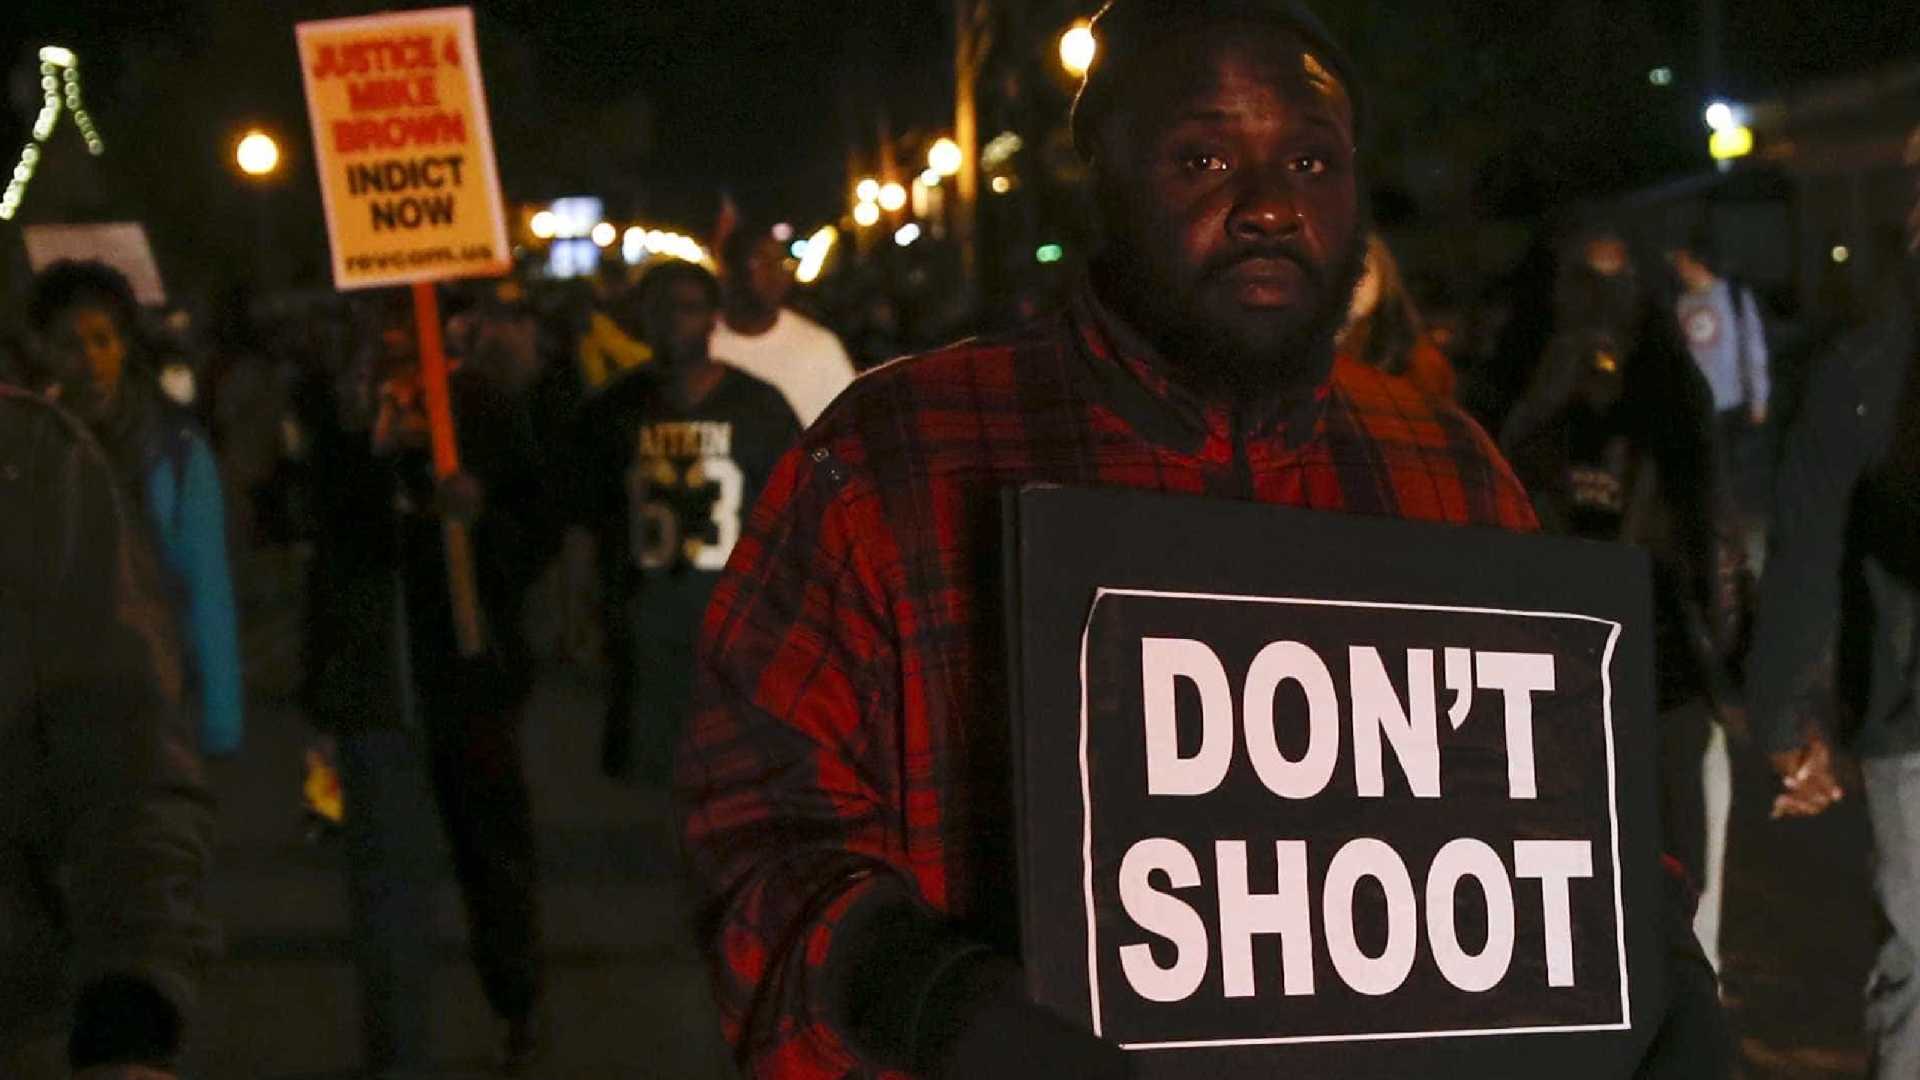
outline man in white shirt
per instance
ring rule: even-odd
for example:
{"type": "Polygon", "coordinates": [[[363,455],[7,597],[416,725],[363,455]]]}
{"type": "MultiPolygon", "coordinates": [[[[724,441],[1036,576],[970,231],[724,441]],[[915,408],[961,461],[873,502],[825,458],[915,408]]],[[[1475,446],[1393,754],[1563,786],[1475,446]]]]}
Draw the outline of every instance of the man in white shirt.
{"type": "Polygon", "coordinates": [[[768,232],[740,228],[728,240],[722,252],[726,296],[723,316],[711,339],[710,355],[779,388],[803,426],[810,426],[854,379],[854,368],[842,343],[831,331],[783,306],[793,284],[785,265],[785,250],[768,232]]]}
{"type": "Polygon", "coordinates": [[[1767,513],[1772,484],[1767,426],[1771,393],[1770,362],[1765,326],[1752,290],[1720,274],[1710,232],[1698,229],[1685,244],[1670,251],[1669,258],[1682,289],[1675,303],[1675,314],[1696,365],[1711,388],[1716,416],[1714,438],[1722,469],[1733,500],[1746,559],[1756,573],[1764,563],[1767,513]]]}
{"type": "Polygon", "coordinates": [[[1769,359],[1764,326],[1752,292],[1721,277],[1714,268],[1714,259],[1704,240],[1697,238],[1669,255],[1684,290],[1676,302],[1676,313],[1696,363],[1712,389],[1716,410],[1726,422],[1758,427],[1766,422],[1770,394],[1769,359]]]}

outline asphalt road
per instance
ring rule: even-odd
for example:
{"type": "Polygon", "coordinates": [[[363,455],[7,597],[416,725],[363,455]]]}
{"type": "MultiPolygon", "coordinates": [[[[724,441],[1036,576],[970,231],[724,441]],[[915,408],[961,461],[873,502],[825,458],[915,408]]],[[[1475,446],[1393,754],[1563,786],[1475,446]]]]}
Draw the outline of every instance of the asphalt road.
{"type": "MultiPolygon", "coordinates": [[[[598,774],[599,682],[592,672],[557,664],[542,677],[526,715],[525,742],[541,854],[550,1053],[533,1076],[554,1080],[647,1077],[717,1080],[734,1075],[717,1030],[717,1019],[674,878],[676,861],[666,797],[610,783],[598,774]]],[[[292,574],[254,566],[245,583],[251,706],[247,744],[239,759],[215,764],[211,773],[221,804],[218,858],[208,897],[226,935],[226,954],[208,974],[187,1076],[194,1080],[328,1080],[355,1076],[360,1050],[354,984],[350,963],[343,861],[336,842],[311,843],[306,837],[298,797],[307,728],[288,698],[299,641],[292,574]]],[[[500,1037],[465,954],[464,921],[449,867],[438,890],[438,965],[434,990],[436,1079],[486,1076],[500,1037]]]]}

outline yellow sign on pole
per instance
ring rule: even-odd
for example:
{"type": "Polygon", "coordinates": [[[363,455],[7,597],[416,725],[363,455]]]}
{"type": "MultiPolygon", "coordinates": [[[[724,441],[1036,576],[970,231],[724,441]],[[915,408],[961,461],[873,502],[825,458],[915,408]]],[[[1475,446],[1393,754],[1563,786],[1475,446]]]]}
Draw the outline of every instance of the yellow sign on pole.
{"type": "Polygon", "coordinates": [[[344,290],[505,273],[511,262],[471,8],[444,8],[298,24],[296,33],[331,244],[336,287],[344,290]]]}

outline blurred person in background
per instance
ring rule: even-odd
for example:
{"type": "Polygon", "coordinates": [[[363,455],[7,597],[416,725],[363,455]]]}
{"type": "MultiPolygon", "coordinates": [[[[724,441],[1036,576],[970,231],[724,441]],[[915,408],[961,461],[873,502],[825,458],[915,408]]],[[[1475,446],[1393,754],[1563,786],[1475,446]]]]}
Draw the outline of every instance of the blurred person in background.
{"type": "Polygon", "coordinates": [[[0,388],[0,519],[8,522],[0,537],[0,741],[0,1076],[17,1080],[168,1080],[180,1050],[199,975],[217,939],[203,913],[202,890],[211,854],[213,805],[203,780],[184,699],[179,637],[141,521],[98,446],[71,417],[20,390],[0,388]]]}
{"type": "Polygon", "coordinates": [[[647,364],[652,355],[644,340],[644,333],[630,299],[635,290],[626,288],[612,294],[603,303],[593,304],[573,314],[580,324],[577,329],[577,354],[580,377],[587,392],[598,392],[624,373],[647,364]]]}
{"type": "Polygon", "coordinates": [[[1432,396],[1453,401],[1458,384],[1451,361],[1430,337],[1403,278],[1399,265],[1383,238],[1376,233],[1368,238],[1365,270],[1353,296],[1347,323],[1336,344],[1344,355],[1407,380],[1432,396]]]}
{"type": "Polygon", "coordinates": [[[801,434],[798,421],[777,388],[710,356],[709,343],[720,310],[720,285],[706,269],[672,260],[650,271],[639,287],[638,301],[653,364],[619,378],[589,404],[581,420],[577,517],[597,535],[609,584],[607,639],[614,676],[603,746],[603,767],[610,776],[633,776],[655,787],[667,786],[674,749],[691,708],[694,643],[712,591],[775,464],[801,434]]]}
{"type": "Polygon", "coordinates": [[[429,1055],[433,966],[434,807],[449,844],[467,915],[471,954],[488,1001],[504,1028],[502,1065],[524,1070],[540,1051],[537,1009],[541,982],[533,825],[520,745],[520,710],[532,676],[520,630],[523,592],[531,579],[540,477],[525,425],[509,396],[479,370],[461,369],[449,381],[463,472],[442,480],[434,478],[410,305],[386,296],[373,301],[368,344],[312,402],[313,486],[318,535],[310,572],[306,709],[322,738],[318,752],[337,761],[343,789],[350,905],[360,983],[365,1066],[379,1076],[423,1069],[429,1055]],[[442,525],[450,517],[469,526],[486,646],[479,656],[463,657],[456,641],[442,525]]]}
{"type": "Polygon", "coordinates": [[[1566,249],[1556,277],[1554,329],[1527,391],[1509,416],[1500,441],[1530,493],[1546,530],[1585,539],[1639,545],[1652,554],[1655,577],[1655,633],[1667,847],[1695,876],[1703,894],[1696,929],[1715,964],[1731,779],[1724,734],[1716,722],[1741,704],[1730,673],[1738,635],[1738,585],[1742,554],[1714,444],[1712,400],[1655,282],[1644,280],[1623,238],[1605,228],[1580,232],[1566,249]]]}
{"type": "Polygon", "coordinates": [[[1668,260],[1681,286],[1674,311],[1693,359],[1711,389],[1715,414],[1715,441],[1751,563],[1757,567],[1763,559],[1770,453],[1766,436],[1772,397],[1771,361],[1765,321],[1751,288],[1722,274],[1711,231],[1700,228],[1685,243],[1669,251],[1668,260]]]}
{"type": "Polygon", "coordinates": [[[849,338],[853,359],[859,371],[869,370],[906,353],[905,336],[899,304],[884,291],[876,290],[864,297],[859,305],[855,324],[849,338]]]}
{"type": "Polygon", "coordinates": [[[190,413],[163,395],[153,354],[140,331],[140,312],[125,276],[101,263],[58,262],[36,277],[29,304],[29,322],[40,341],[38,385],[85,421],[107,451],[125,489],[145,510],[188,643],[192,692],[199,702],[200,749],[210,757],[236,754],[243,736],[243,684],[238,621],[227,543],[225,501],[219,471],[206,436],[190,413]]]}
{"type": "Polygon", "coordinates": [[[1873,1045],[1872,1075],[1883,1080],[1920,1076],[1920,335],[1915,329],[1920,303],[1920,129],[1914,130],[1905,152],[1914,197],[1907,225],[1907,254],[1879,299],[1879,315],[1818,364],[1781,458],[1770,554],[1761,590],[1750,669],[1752,726],[1782,782],[1776,817],[1820,814],[1845,794],[1832,747],[1835,736],[1860,758],[1875,851],[1874,888],[1890,927],[1866,990],[1866,1021],[1873,1045]],[[1839,728],[1830,735],[1807,702],[1820,680],[1831,655],[1839,728]]]}
{"type": "Polygon", "coordinates": [[[854,367],[841,341],[829,330],[785,306],[794,284],[786,265],[788,250],[766,230],[738,227],[727,236],[721,255],[725,284],[723,317],[714,330],[711,347],[712,356],[779,389],[804,428],[811,425],[855,378],[854,367]]]}

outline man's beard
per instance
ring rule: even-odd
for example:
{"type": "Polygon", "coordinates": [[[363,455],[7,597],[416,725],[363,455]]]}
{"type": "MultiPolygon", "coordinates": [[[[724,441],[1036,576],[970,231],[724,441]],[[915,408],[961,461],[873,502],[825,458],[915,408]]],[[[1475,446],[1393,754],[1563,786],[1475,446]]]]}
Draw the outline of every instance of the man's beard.
{"type": "Polygon", "coordinates": [[[1154,345],[1175,382],[1198,394],[1239,404],[1265,404],[1312,389],[1325,379],[1332,363],[1335,339],[1347,319],[1352,297],[1365,269],[1366,238],[1370,227],[1358,219],[1341,263],[1316,267],[1297,262],[1310,290],[1299,318],[1276,335],[1253,335],[1205,316],[1201,290],[1249,257],[1274,256],[1266,251],[1237,252],[1231,259],[1203,268],[1191,286],[1177,285],[1150,260],[1124,243],[1113,243],[1095,270],[1103,292],[1154,345]]]}

